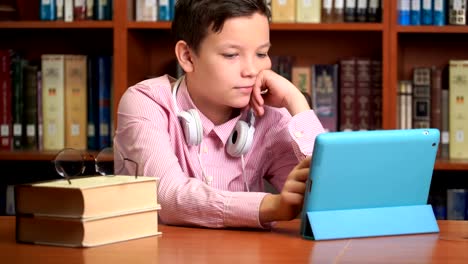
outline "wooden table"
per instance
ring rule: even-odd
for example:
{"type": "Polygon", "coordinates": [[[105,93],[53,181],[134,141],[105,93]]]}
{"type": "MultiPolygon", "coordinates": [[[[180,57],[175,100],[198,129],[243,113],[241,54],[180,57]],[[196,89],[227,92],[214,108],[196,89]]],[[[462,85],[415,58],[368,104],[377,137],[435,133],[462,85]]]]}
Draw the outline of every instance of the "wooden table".
{"type": "Polygon", "coordinates": [[[303,239],[298,234],[299,220],[279,223],[272,231],[250,230],[220,230],[197,228],[189,228],[160,225],[162,236],[139,239],[92,248],[81,249],[21,244],[15,242],[14,232],[15,228],[14,217],[0,217],[0,263],[26,263],[31,264],[52,263],[102,263],[106,264],[123,263],[133,264],[138,263],[218,263],[234,263],[239,264],[262,263],[464,263],[468,263],[468,221],[439,221],[440,234],[431,234],[322,241],[317,242],[303,239]]]}

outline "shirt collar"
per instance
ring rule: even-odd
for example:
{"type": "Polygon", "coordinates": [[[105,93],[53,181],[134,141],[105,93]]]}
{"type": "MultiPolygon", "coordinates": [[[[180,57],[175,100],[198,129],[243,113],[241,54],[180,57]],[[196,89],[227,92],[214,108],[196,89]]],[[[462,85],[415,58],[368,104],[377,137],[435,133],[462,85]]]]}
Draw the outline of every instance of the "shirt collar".
{"type": "Polygon", "coordinates": [[[181,82],[181,83],[179,88],[177,92],[177,100],[179,107],[179,111],[186,111],[189,109],[197,109],[200,116],[201,121],[203,128],[203,134],[208,135],[213,132],[221,141],[224,147],[227,142],[231,133],[234,129],[239,119],[247,119],[248,111],[248,107],[246,107],[241,111],[239,115],[216,127],[213,122],[206,117],[194,104],[188,92],[185,80],[181,82]]]}

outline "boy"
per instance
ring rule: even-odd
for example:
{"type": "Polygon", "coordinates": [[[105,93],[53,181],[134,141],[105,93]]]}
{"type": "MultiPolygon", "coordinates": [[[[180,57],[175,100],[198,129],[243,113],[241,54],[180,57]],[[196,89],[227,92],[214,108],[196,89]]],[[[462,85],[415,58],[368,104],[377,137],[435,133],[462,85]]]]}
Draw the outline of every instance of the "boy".
{"type": "MultiPolygon", "coordinates": [[[[268,53],[270,47],[269,32],[269,11],[263,0],[177,0],[172,28],[176,39],[175,54],[185,73],[185,77],[175,80],[166,75],[161,77],[143,81],[128,89],[119,104],[115,146],[124,157],[139,162],[139,175],[160,177],[158,200],[162,208],[159,215],[163,223],[175,225],[191,225],[215,228],[232,227],[245,227],[268,228],[272,222],[293,219],[301,211],[306,180],[309,173],[310,157],[315,137],[325,131],[300,91],[284,78],[270,70],[271,62],[268,53]],[[280,194],[264,193],[264,179],[280,190],[280,194]]],[[[124,173],[132,173],[130,167],[124,173]]]]}

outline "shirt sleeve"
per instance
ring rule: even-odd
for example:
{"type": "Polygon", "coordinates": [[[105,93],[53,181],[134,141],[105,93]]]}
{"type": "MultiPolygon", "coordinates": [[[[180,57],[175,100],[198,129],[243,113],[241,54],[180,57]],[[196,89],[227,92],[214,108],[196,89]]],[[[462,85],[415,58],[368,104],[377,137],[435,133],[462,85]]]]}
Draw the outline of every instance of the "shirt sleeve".
{"type": "Polygon", "coordinates": [[[159,177],[158,200],[162,208],[159,214],[162,222],[175,225],[182,225],[201,226],[214,228],[231,227],[246,227],[265,228],[269,225],[262,225],[259,220],[259,210],[260,204],[266,194],[259,192],[233,192],[220,190],[209,186],[197,178],[191,177],[184,172],[178,159],[183,157],[183,153],[175,153],[168,130],[171,126],[168,110],[156,102],[148,87],[138,86],[130,88],[120,100],[118,112],[118,124],[115,139],[115,144],[124,157],[139,161],[139,175],[159,177]]]}
{"type": "Polygon", "coordinates": [[[325,131],[321,123],[315,114],[313,110],[308,110],[310,111],[305,111],[294,116],[289,124],[289,133],[292,139],[293,147],[295,153],[298,160],[302,160],[307,156],[312,156],[315,140],[316,136],[321,133],[324,133],[325,131]]]}

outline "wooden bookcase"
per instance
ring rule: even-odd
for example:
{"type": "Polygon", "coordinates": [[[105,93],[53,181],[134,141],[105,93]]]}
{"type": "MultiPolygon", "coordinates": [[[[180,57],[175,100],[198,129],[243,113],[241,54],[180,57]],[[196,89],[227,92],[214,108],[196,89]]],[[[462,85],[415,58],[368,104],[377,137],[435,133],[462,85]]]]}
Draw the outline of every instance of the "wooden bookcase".
{"type": "MultiPolygon", "coordinates": [[[[270,55],[295,55],[298,63],[308,64],[317,63],[336,63],[340,58],[352,56],[364,56],[382,59],[383,112],[383,129],[396,129],[396,88],[399,79],[409,78],[411,67],[416,64],[423,65],[441,65],[451,58],[464,57],[468,43],[468,26],[457,27],[451,26],[438,27],[434,26],[397,26],[397,1],[383,1],[382,23],[303,24],[271,23],[271,41],[273,45],[270,55]]],[[[42,53],[68,53],[91,54],[105,53],[113,55],[113,83],[114,117],[119,100],[127,88],[141,80],[166,73],[175,74],[175,59],[170,31],[170,22],[133,22],[133,8],[134,0],[114,0],[113,21],[42,22],[38,20],[38,5],[31,6],[27,1],[18,1],[21,10],[28,10],[22,12],[22,20],[9,22],[0,20],[0,49],[10,48],[23,51],[27,59],[38,60],[42,53]]],[[[53,159],[55,152],[4,152],[0,153],[0,163],[7,164],[11,161],[29,163],[41,161],[45,162],[53,159]]],[[[436,164],[436,170],[449,171],[468,171],[468,160],[439,160],[436,164]]]]}

